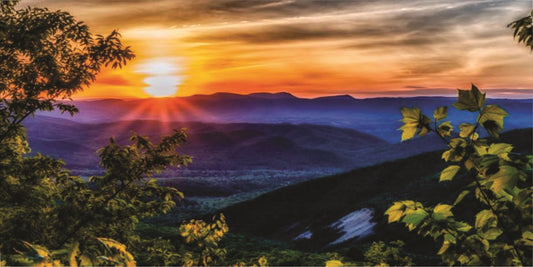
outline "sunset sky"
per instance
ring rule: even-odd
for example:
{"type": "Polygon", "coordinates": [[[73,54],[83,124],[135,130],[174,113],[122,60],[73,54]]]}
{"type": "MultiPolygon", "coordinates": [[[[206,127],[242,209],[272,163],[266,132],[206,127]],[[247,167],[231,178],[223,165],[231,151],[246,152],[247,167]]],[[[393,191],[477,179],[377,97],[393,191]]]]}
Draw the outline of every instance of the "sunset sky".
{"type": "Polygon", "coordinates": [[[98,77],[97,82],[77,97],[111,97],[116,98],[208,94],[216,92],[231,92],[245,94],[253,92],[276,92],[285,91],[301,97],[310,97],[339,94],[349,94],[356,97],[434,95],[454,95],[456,88],[469,87],[471,82],[488,91],[491,97],[533,97],[533,55],[529,49],[513,40],[511,29],[505,28],[508,23],[528,14],[533,6],[531,0],[511,1],[433,1],[411,0],[407,1],[291,0],[160,0],[115,1],[105,0],[23,0],[21,6],[35,6],[68,11],[89,25],[93,33],[108,34],[115,28],[121,32],[125,43],[133,48],[137,57],[122,70],[104,70],[98,77]]]}

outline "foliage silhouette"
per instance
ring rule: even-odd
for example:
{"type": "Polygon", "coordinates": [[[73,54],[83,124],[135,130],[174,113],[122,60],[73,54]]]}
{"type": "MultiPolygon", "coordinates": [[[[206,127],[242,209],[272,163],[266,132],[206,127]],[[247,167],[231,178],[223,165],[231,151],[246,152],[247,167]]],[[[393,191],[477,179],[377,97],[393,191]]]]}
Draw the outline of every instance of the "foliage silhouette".
{"type": "Polygon", "coordinates": [[[518,43],[522,43],[528,47],[533,51],[533,32],[532,23],[533,13],[533,9],[532,9],[529,16],[526,16],[511,23],[507,26],[514,29],[513,36],[518,39],[518,43]]]}
{"type": "MultiPolygon", "coordinates": [[[[184,131],[176,130],[170,135],[162,137],[158,143],[153,143],[146,137],[134,134],[129,145],[117,144],[114,139],[98,151],[101,166],[105,169],[104,175],[90,177],[87,181],[79,177],[71,176],[62,161],[39,154],[31,157],[22,121],[38,111],[51,111],[55,109],[74,115],[78,110],[75,106],[63,103],[73,94],[89,86],[103,67],[120,68],[135,56],[130,48],[122,44],[119,32],[113,31],[109,36],[93,35],[87,26],[66,12],[37,8],[15,9],[16,1],[0,1],[0,214],[0,246],[1,264],[44,265],[135,265],[134,254],[154,257],[140,253],[145,242],[134,230],[141,219],[167,213],[184,195],[175,188],[159,186],[152,176],[170,167],[179,167],[192,162],[190,157],[179,154],[177,150],[188,139],[184,131]]],[[[196,228],[214,230],[218,239],[228,230],[223,218],[213,222],[225,231],[210,229],[206,223],[199,221],[196,228]]],[[[212,263],[216,258],[200,249],[199,255],[191,254],[192,264],[200,264],[194,257],[201,257],[203,264],[212,263]]],[[[217,245],[204,241],[211,251],[218,251],[217,245]]]]}
{"type": "Polygon", "coordinates": [[[411,258],[402,254],[402,249],[405,245],[404,241],[398,240],[395,241],[392,241],[387,244],[382,241],[377,242],[373,242],[371,246],[367,250],[364,255],[365,259],[365,265],[382,266],[409,266],[413,263],[411,258]]]}

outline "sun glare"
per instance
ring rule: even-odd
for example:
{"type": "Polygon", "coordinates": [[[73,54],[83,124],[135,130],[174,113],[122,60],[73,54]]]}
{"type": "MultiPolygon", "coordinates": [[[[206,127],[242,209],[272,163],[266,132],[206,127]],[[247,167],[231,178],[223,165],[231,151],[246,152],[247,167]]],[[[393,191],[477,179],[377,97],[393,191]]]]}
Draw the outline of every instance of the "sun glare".
{"type": "Polygon", "coordinates": [[[183,78],[178,74],[181,70],[177,63],[177,60],[166,58],[154,58],[145,61],[139,65],[137,72],[147,75],[143,82],[148,85],[144,89],[145,92],[155,97],[164,97],[171,96],[176,94],[179,86],[182,82],[183,78]]]}

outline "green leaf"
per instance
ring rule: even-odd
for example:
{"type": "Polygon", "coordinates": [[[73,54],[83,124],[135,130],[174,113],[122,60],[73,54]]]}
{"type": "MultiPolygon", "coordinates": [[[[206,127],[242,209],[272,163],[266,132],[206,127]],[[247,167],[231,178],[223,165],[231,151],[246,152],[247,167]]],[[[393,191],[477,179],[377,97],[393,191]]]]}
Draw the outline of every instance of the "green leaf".
{"type": "Polygon", "coordinates": [[[474,112],[480,110],[483,106],[485,102],[485,94],[480,92],[476,86],[472,84],[471,90],[462,90],[458,89],[458,100],[452,105],[456,108],[462,110],[466,110],[474,112]]]}
{"type": "Polygon", "coordinates": [[[486,226],[490,221],[495,220],[496,220],[496,216],[491,210],[487,209],[485,210],[483,210],[476,214],[475,227],[478,228],[482,228],[486,226]]]}
{"type": "Polygon", "coordinates": [[[439,204],[434,208],[432,216],[436,221],[444,220],[449,217],[453,216],[453,214],[451,211],[452,206],[451,205],[443,204],[439,204]]]}
{"type": "Polygon", "coordinates": [[[402,222],[404,222],[407,226],[408,224],[409,229],[412,230],[422,222],[428,215],[428,214],[425,210],[421,209],[417,209],[408,214],[403,218],[402,222]]]}
{"type": "Polygon", "coordinates": [[[434,111],[433,116],[435,120],[435,121],[439,121],[447,117],[447,113],[448,107],[446,106],[441,106],[443,107],[439,107],[434,111]]]}
{"type": "Polygon", "coordinates": [[[504,117],[508,116],[508,113],[504,110],[500,108],[496,105],[489,105],[484,107],[478,119],[480,124],[484,127],[491,136],[497,138],[499,137],[499,132],[503,130],[504,117]]]}
{"type": "Polygon", "coordinates": [[[440,135],[444,137],[445,136],[451,136],[451,133],[453,129],[453,126],[452,126],[450,121],[445,121],[447,122],[444,122],[438,126],[437,130],[439,134],[440,135]]]}
{"type": "Polygon", "coordinates": [[[469,190],[465,190],[461,192],[458,196],[453,204],[454,206],[461,202],[465,196],[469,194],[470,192],[469,190]]]}
{"type": "Polygon", "coordinates": [[[449,166],[442,171],[440,177],[439,182],[447,181],[451,181],[460,169],[460,166],[456,165],[453,165],[449,166]]]}
{"type": "Polygon", "coordinates": [[[520,208],[522,208],[526,203],[531,201],[533,192],[533,188],[528,188],[530,189],[523,189],[521,190],[514,196],[513,201],[516,206],[520,208]]]}

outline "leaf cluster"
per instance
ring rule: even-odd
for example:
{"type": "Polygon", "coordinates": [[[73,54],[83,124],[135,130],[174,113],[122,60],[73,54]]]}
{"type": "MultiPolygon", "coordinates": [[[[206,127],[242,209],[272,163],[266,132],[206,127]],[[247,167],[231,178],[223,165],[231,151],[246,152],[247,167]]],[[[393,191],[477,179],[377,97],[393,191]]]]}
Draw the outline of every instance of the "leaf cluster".
{"type": "MultiPolygon", "coordinates": [[[[459,133],[455,134],[450,122],[436,124],[446,117],[446,108],[441,107],[436,109],[434,115],[434,128],[430,129],[446,143],[449,148],[442,155],[442,159],[453,164],[442,170],[439,178],[441,182],[457,179],[466,179],[470,182],[458,196],[454,204],[439,204],[434,207],[424,207],[422,203],[409,200],[395,202],[386,212],[389,222],[403,222],[411,231],[416,230],[418,234],[431,237],[443,244],[438,252],[444,262],[451,265],[530,265],[533,245],[532,201],[531,171],[533,156],[513,153],[513,145],[498,142],[499,132],[503,130],[503,119],[509,114],[496,105],[485,105],[485,95],[473,84],[471,90],[459,90],[458,100],[453,106],[458,109],[478,113],[476,124],[463,123],[459,125],[459,133]],[[475,217],[462,222],[452,212],[468,195],[472,195],[471,201],[478,201],[480,209],[476,211],[475,217]],[[478,128],[484,128],[488,134],[489,138],[479,138],[478,128]]],[[[406,114],[403,109],[401,114],[406,114]]]]}
{"type": "Polygon", "coordinates": [[[176,229],[179,237],[169,239],[160,237],[155,239],[147,240],[143,240],[139,246],[138,245],[141,263],[152,265],[157,265],[206,266],[218,263],[226,257],[226,249],[220,247],[220,242],[228,230],[224,215],[214,216],[211,222],[206,222],[202,220],[192,220],[183,223],[176,229]]]}
{"type": "Polygon", "coordinates": [[[169,166],[177,166],[189,163],[191,158],[177,154],[175,150],[184,139],[184,133],[178,130],[172,135],[164,138],[162,142],[156,145],[144,138],[134,137],[135,143],[122,147],[113,141],[99,152],[101,164],[106,170],[105,175],[92,177],[87,181],[75,176],[71,176],[63,167],[63,162],[43,155],[26,156],[18,151],[28,151],[21,141],[18,148],[13,142],[10,146],[3,146],[0,155],[0,211],[3,215],[0,219],[0,243],[3,255],[11,255],[14,249],[22,249],[23,240],[56,250],[78,242],[81,251],[89,251],[97,245],[95,239],[105,236],[130,245],[140,242],[134,231],[140,219],[167,213],[183,195],[175,188],[159,186],[155,179],[150,178],[153,173],[163,170],[169,166]]]}
{"type": "Polygon", "coordinates": [[[532,25],[533,9],[532,9],[529,16],[526,16],[519,19],[510,23],[510,24],[506,26],[514,29],[513,36],[518,39],[517,42],[522,43],[528,47],[533,51],[533,32],[532,25]]]}
{"type": "Polygon", "coordinates": [[[106,238],[96,238],[97,244],[90,249],[91,253],[81,252],[78,241],[61,249],[54,250],[50,250],[43,246],[32,244],[24,241],[25,251],[17,251],[19,255],[10,256],[11,261],[17,264],[29,266],[64,266],[66,262],[70,266],[95,266],[100,265],[131,266],[135,266],[136,263],[132,255],[126,250],[126,246],[114,240],[106,238]]]}
{"type": "Polygon", "coordinates": [[[396,240],[388,243],[388,244],[382,241],[377,242],[373,242],[364,254],[365,261],[365,265],[370,266],[411,266],[413,263],[411,258],[404,255],[402,248],[406,245],[402,240],[396,240]]]}

